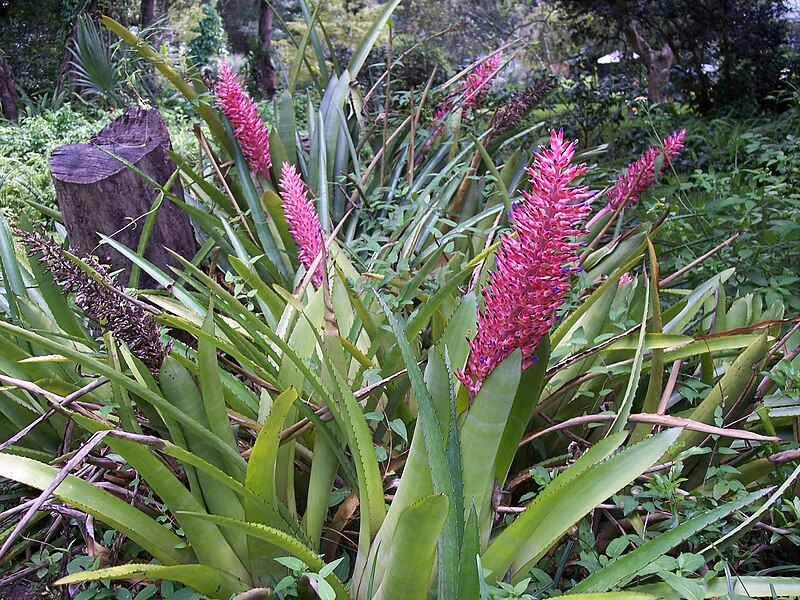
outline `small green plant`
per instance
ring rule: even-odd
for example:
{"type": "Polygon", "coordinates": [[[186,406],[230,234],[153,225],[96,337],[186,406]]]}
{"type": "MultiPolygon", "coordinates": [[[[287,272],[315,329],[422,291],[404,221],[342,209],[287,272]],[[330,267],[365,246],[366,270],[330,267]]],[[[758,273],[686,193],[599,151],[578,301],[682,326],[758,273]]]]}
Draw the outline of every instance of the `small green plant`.
{"type": "Polygon", "coordinates": [[[195,35],[188,43],[188,52],[194,63],[204,72],[215,69],[214,60],[224,54],[227,38],[220,15],[214,3],[210,2],[202,6],[203,17],[198,23],[194,31],[195,35]]]}
{"type": "Polygon", "coordinates": [[[275,561],[284,565],[291,573],[279,581],[273,590],[274,594],[281,594],[287,597],[301,597],[297,588],[303,586],[310,587],[321,600],[336,600],[336,591],[325,579],[334,572],[345,557],[340,558],[326,565],[318,572],[313,571],[303,561],[291,556],[275,558],[275,561]]]}

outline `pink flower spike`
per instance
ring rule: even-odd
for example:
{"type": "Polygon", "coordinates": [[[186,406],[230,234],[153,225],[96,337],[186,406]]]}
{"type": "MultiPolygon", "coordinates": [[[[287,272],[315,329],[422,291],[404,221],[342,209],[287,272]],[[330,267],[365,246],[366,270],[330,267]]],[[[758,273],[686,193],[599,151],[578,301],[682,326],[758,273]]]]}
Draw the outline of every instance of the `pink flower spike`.
{"type": "MultiPolygon", "coordinates": [[[[462,97],[462,105],[464,116],[477,107],[480,100],[491,87],[496,76],[500,70],[503,57],[502,52],[498,52],[478,66],[462,81],[457,90],[455,96],[462,97]]],[[[447,98],[437,109],[434,114],[434,120],[438,125],[426,143],[426,149],[431,146],[436,138],[443,132],[445,127],[444,120],[447,115],[456,105],[451,98],[447,98]]]]}
{"type": "MultiPolygon", "coordinates": [[[[294,165],[284,162],[282,165],[281,176],[279,184],[283,191],[281,195],[285,217],[290,232],[298,247],[298,259],[307,270],[324,250],[324,246],[321,225],[317,214],[313,205],[307,196],[306,187],[294,165]]],[[[311,280],[315,287],[320,287],[323,277],[324,260],[320,262],[311,280]]]]}
{"type": "Polygon", "coordinates": [[[636,201],[643,192],[652,184],[663,169],[677,157],[684,145],[686,129],[674,133],[665,138],[661,147],[651,147],[634,162],[629,164],[627,173],[618,177],[617,181],[608,193],[609,201],[609,209],[613,211],[620,207],[636,201]],[[656,160],[659,156],[663,156],[658,175],[655,171],[656,160]]]}
{"type": "Polygon", "coordinates": [[[618,288],[621,288],[634,279],[630,274],[630,272],[625,272],[620,278],[618,281],[618,288]]]}
{"type": "Polygon", "coordinates": [[[535,156],[533,165],[528,169],[531,192],[522,191],[523,201],[514,205],[510,214],[514,235],[504,235],[496,254],[497,270],[491,274],[488,285],[483,291],[484,305],[478,317],[477,336],[469,342],[470,352],[465,369],[457,373],[459,380],[474,394],[478,392],[486,378],[498,364],[516,349],[521,349],[523,370],[530,366],[539,343],[556,319],[556,312],[570,289],[569,276],[581,268],[569,265],[578,261],[576,237],[585,233],[580,224],[589,209],[585,201],[589,196],[587,188],[570,186],[571,181],[584,173],[587,165],[571,165],[575,150],[575,143],[563,141],[563,132],[550,131],[550,148],[541,148],[535,156]]]}
{"type": "Polygon", "coordinates": [[[491,87],[496,76],[500,69],[503,58],[502,52],[498,52],[474,69],[461,85],[460,91],[464,96],[463,104],[465,112],[476,107],[478,103],[483,96],[491,87]]]}
{"type": "Polygon", "coordinates": [[[258,114],[255,104],[237,80],[229,64],[225,62],[221,65],[220,74],[215,87],[215,93],[218,105],[231,124],[236,138],[251,169],[261,172],[268,179],[271,163],[268,132],[266,125],[258,114]]]}

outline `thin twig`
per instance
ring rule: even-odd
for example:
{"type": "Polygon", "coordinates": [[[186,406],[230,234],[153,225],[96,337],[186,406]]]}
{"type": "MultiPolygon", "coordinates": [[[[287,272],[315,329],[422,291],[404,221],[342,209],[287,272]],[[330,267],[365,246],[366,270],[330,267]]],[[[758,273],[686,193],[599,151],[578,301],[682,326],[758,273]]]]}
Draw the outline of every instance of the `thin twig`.
{"type": "Polygon", "coordinates": [[[52,482],[48,485],[30,506],[19,522],[8,536],[0,549],[0,560],[4,557],[16,540],[19,535],[40,508],[49,498],[55,490],[67,477],[70,473],[106,436],[112,432],[111,430],[103,430],[95,433],[89,439],[81,448],[66,464],[56,475],[52,482]]]}
{"type": "MultiPolygon", "coordinates": [[[[693,431],[697,431],[713,435],[718,435],[738,439],[763,442],[771,442],[780,441],[779,437],[767,436],[744,430],[717,427],[686,418],[655,414],[640,413],[630,415],[628,421],[632,422],[647,423],[669,427],[680,427],[693,431]]],[[[531,434],[519,443],[519,448],[550,433],[575,426],[595,423],[612,422],[617,416],[613,414],[598,414],[594,415],[585,415],[572,418],[545,428],[531,434]]]]}
{"type": "Polygon", "coordinates": [[[232,204],[235,209],[240,220],[252,242],[257,243],[249,227],[243,213],[236,200],[235,196],[232,192],[223,174],[203,133],[200,128],[195,128],[195,133],[202,148],[207,155],[223,187],[231,200],[232,204]]]}
{"type": "MultiPolygon", "coordinates": [[[[100,387],[109,381],[106,377],[94,380],[85,386],[65,397],[61,397],[29,382],[1,375],[0,376],[0,382],[5,384],[14,386],[39,395],[43,395],[53,402],[57,404],[62,408],[66,408],[74,401],[100,387]]],[[[56,413],[56,409],[51,408],[46,412],[6,441],[0,444],[0,452],[6,449],[20,440],[39,424],[56,413]]]]}
{"type": "Polygon", "coordinates": [[[682,359],[678,359],[673,363],[669,378],[657,410],[657,414],[662,415],[666,413],[666,409],[670,398],[677,382],[678,377],[680,373],[680,369],[682,365],[682,359]]]}
{"type": "MultiPolygon", "coordinates": [[[[395,61],[396,62],[400,62],[415,49],[427,41],[434,38],[450,32],[458,28],[460,26],[458,25],[452,25],[444,29],[434,33],[424,38],[410,47],[399,55],[395,61]]],[[[366,105],[371,97],[377,90],[383,79],[387,77],[388,69],[383,72],[365,96],[363,100],[363,104],[366,105]]],[[[434,71],[438,66],[439,65],[434,65],[434,71]]]]}
{"type": "Polygon", "coordinates": [[[706,260],[720,250],[731,243],[741,235],[741,233],[736,233],[712,249],[688,264],[676,272],[662,280],[658,284],[659,288],[668,285],[677,279],[685,273],[706,260]]]}
{"type": "MultiPolygon", "coordinates": [[[[366,397],[376,390],[390,383],[396,379],[406,374],[407,370],[403,369],[377,382],[360,389],[354,393],[354,397],[362,404],[366,401],[366,397]]],[[[284,444],[300,435],[312,427],[313,423],[307,418],[302,418],[294,424],[281,432],[280,443],[284,444]]],[[[315,410],[315,415],[323,421],[327,421],[332,418],[332,414],[330,410],[326,405],[315,410]]]]}

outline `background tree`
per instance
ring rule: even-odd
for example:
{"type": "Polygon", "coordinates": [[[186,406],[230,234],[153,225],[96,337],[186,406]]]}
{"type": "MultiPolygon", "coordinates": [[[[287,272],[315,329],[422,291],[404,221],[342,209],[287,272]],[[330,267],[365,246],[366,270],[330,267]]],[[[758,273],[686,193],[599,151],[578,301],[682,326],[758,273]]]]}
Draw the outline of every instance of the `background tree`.
{"type": "Polygon", "coordinates": [[[13,123],[16,123],[18,119],[18,111],[17,106],[19,98],[14,83],[9,64],[4,56],[0,53],[0,106],[3,116],[13,123]]]}
{"type": "Polygon", "coordinates": [[[149,26],[153,21],[155,17],[155,0],[141,0],[141,17],[140,22],[142,28],[149,26]]]}
{"type": "Polygon", "coordinates": [[[254,77],[257,89],[268,99],[272,99],[276,91],[275,70],[271,59],[273,24],[273,9],[269,0],[260,0],[259,5],[258,40],[258,46],[255,52],[254,61],[254,77]]]}
{"type": "Polygon", "coordinates": [[[576,39],[619,40],[636,52],[647,70],[648,86],[652,100],[662,101],[672,88],[687,91],[702,113],[718,106],[739,101],[761,101],[777,87],[781,68],[786,66],[786,24],[784,0],[558,0],[557,4],[565,12],[576,39]]]}

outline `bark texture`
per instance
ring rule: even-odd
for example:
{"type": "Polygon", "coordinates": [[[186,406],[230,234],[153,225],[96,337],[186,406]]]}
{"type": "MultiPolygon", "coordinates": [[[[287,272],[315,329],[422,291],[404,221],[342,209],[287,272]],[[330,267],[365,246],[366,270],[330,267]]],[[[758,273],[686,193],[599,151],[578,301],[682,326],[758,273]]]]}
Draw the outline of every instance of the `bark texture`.
{"type": "Polygon", "coordinates": [[[141,0],[141,26],[146,27],[154,22],[155,16],[155,0],[141,0]]]}
{"type": "Polygon", "coordinates": [[[19,97],[13,82],[13,78],[9,64],[5,58],[0,57],[0,106],[2,106],[2,113],[7,119],[13,123],[18,122],[18,107],[19,97]]]}
{"type": "Polygon", "coordinates": [[[259,25],[259,44],[256,63],[256,81],[259,91],[268,99],[272,99],[276,92],[276,76],[274,67],[271,60],[271,45],[273,26],[273,10],[270,2],[266,0],[260,0],[259,25]]]}
{"type": "MultiPolygon", "coordinates": [[[[127,109],[121,117],[107,126],[87,144],[72,144],[56,148],[50,156],[50,167],[59,205],[69,237],[71,247],[81,253],[93,254],[114,270],[123,269],[121,283],[126,284],[130,262],[107,245],[99,245],[99,234],[111,237],[129,248],[136,250],[147,215],[159,193],[158,189],[114,156],[133,165],[163,187],[177,168],[165,153],[171,146],[165,122],[158,111],[135,107],[127,109]]],[[[189,259],[197,250],[193,229],[185,212],[165,198],[159,210],[144,257],[171,276],[170,266],[178,266],[177,261],[166,252],[166,247],[189,259]]],[[[183,200],[183,190],[177,179],[171,189],[172,194],[183,200]]],[[[156,287],[155,281],[142,273],[140,287],[156,287]]]]}
{"type": "Polygon", "coordinates": [[[652,102],[660,102],[666,100],[665,89],[669,83],[671,69],[675,61],[675,55],[670,45],[666,44],[660,49],[653,49],[644,39],[632,23],[623,29],[626,37],[633,50],[640,56],[640,60],[644,63],[648,71],[648,93],[652,102]]]}

